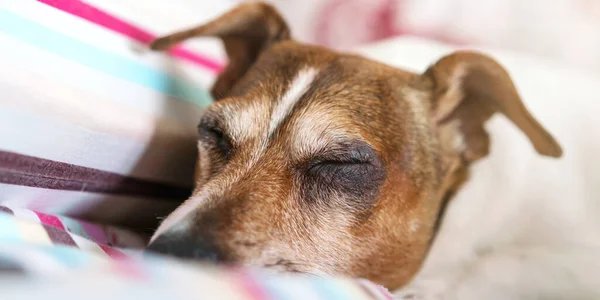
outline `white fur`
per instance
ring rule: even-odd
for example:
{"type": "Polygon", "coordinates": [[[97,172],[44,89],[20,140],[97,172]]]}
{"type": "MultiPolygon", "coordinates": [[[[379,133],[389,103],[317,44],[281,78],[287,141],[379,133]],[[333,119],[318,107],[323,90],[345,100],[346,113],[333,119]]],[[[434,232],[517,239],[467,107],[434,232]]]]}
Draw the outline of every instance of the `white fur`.
{"type": "Polygon", "coordinates": [[[332,123],[331,119],[336,117],[326,108],[318,106],[314,106],[298,113],[301,115],[295,120],[293,135],[291,139],[293,142],[293,149],[297,152],[297,156],[304,157],[321,151],[328,146],[331,142],[342,139],[354,138],[361,139],[360,133],[351,131],[346,127],[339,123],[332,123]]]}
{"type": "Polygon", "coordinates": [[[222,110],[223,118],[225,122],[225,126],[228,134],[234,143],[241,144],[255,136],[263,130],[265,120],[268,118],[269,108],[268,101],[262,100],[260,101],[239,101],[236,105],[224,106],[222,110]]]}
{"type": "MultiPolygon", "coordinates": [[[[600,299],[600,161],[597,157],[600,153],[600,80],[534,60],[507,53],[484,49],[503,64],[509,71],[526,104],[535,117],[555,136],[564,149],[564,156],[557,160],[539,156],[524,135],[503,116],[495,116],[486,126],[491,136],[491,154],[472,167],[472,176],[451,202],[435,242],[420,272],[409,285],[396,293],[402,299],[453,299],[468,300],[491,299],[600,299]]],[[[436,44],[412,39],[399,39],[365,49],[366,55],[404,68],[421,69],[452,50],[436,44]]]]}
{"type": "Polygon", "coordinates": [[[288,89],[281,99],[276,105],[273,114],[272,113],[269,129],[269,136],[274,132],[282,121],[287,117],[294,107],[297,102],[310,86],[318,72],[315,68],[309,68],[299,72],[293,80],[288,89]]]}

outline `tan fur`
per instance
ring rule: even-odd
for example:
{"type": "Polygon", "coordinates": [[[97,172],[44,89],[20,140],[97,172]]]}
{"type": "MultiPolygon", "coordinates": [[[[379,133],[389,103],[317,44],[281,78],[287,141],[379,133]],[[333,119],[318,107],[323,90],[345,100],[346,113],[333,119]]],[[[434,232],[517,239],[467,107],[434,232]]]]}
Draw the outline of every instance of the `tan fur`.
{"type": "MultiPolygon", "coordinates": [[[[204,142],[199,143],[198,186],[193,196],[162,223],[154,238],[168,233],[179,224],[185,224],[179,229],[215,243],[224,254],[227,261],[288,271],[365,277],[392,289],[404,285],[419,269],[435,233],[434,229],[444,203],[467,178],[469,164],[487,154],[488,140],[482,124],[496,111],[504,113],[528,135],[537,150],[544,155],[560,156],[560,147],[524,108],[506,72],[492,60],[480,54],[463,52],[442,59],[422,75],[403,71],[356,56],[338,53],[316,46],[303,45],[290,39],[287,27],[276,11],[265,3],[244,4],[207,25],[159,39],[152,48],[164,49],[189,37],[211,35],[223,38],[229,54],[233,54],[232,43],[237,45],[230,65],[218,81],[215,95],[220,99],[209,108],[203,118],[220,121],[220,128],[228,137],[233,152],[226,159],[204,142]],[[342,142],[361,142],[374,149],[385,175],[377,185],[373,199],[340,191],[339,187],[316,181],[324,185],[322,190],[310,190],[307,184],[306,166],[342,142]],[[314,79],[283,115],[273,117],[295,76],[308,68],[318,70],[314,79]]],[[[340,178],[328,177],[333,183],[340,178]]]]}

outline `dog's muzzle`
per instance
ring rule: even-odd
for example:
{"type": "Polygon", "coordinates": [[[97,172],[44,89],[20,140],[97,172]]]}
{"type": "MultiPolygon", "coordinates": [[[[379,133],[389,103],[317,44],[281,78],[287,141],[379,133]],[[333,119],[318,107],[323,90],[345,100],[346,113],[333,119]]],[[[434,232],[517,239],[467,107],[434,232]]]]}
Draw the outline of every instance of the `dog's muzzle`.
{"type": "Polygon", "coordinates": [[[215,262],[223,262],[224,258],[221,251],[210,242],[205,239],[201,239],[197,237],[186,236],[185,234],[178,234],[164,233],[152,241],[146,250],[149,252],[186,259],[194,259],[215,262]]]}

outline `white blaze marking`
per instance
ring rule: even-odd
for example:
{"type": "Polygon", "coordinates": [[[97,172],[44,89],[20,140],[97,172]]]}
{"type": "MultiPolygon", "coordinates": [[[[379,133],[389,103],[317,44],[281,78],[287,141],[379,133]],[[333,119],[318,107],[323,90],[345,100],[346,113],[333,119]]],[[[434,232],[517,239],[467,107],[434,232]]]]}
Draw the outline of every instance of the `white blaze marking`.
{"type": "Polygon", "coordinates": [[[284,119],[289,115],[296,103],[300,98],[308,89],[313,81],[318,72],[315,68],[309,68],[299,72],[290,85],[289,88],[275,108],[271,117],[271,120],[269,128],[269,136],[273,133],[284,119]]]}
{"type": "Polygon", "coordinates": [[[229,133],[230,137],[234,142],[239,143],[251,138],[254,135],[262,130],[260,121],[268,119],[268,106],[266,101],[249,101],[246,103],[237,105],[233,107],[224,107],[223,112],[224,118],[227,122],[226,126],[229,133]]]}

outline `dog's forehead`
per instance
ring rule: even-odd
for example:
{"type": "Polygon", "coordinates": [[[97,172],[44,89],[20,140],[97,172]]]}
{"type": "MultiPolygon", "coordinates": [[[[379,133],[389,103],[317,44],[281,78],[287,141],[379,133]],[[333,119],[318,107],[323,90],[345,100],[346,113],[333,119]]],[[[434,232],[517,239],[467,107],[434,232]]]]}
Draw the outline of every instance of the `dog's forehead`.
{"type": "Polygon", "coordinates": [[[302,156],[319,151],[335,141],[351,140],[365,140],[357,120],[353,118],[353,111],[359,107],[352,105],[352,93],[344,81],[336,82],[336,78],[318,65],[303,65],[297,69],[295,74],[288,80],[260,83],[264,85],[280,85],[268,87],[272,92],[254,93],[244,97],[229,99],[221,105],[220,111],[225,129],[235,143],[244,144],[250,140],[262,142],[256,144],[283,142],[287,148],[302,156]]]}
{"type": "Polygon", "coordinates": [[[254,147],[265,147],[265,142],[282,144],[287,148],[301,155],[317,151],[337,140],[363,140],[377,148],[377,142],[371,143],[376,134],[396,113],[399,89],[407,84],[413,74],[380,64],[358,56],[336,53],[320,47],[308,46],[291,42],[284,43],[265,52],[233,90],[230,97],[217,101],[211,110],[218,111],[225,131],[229,134],[234,143],[251,147],[245,142],[254,141],[254,147]]]}

